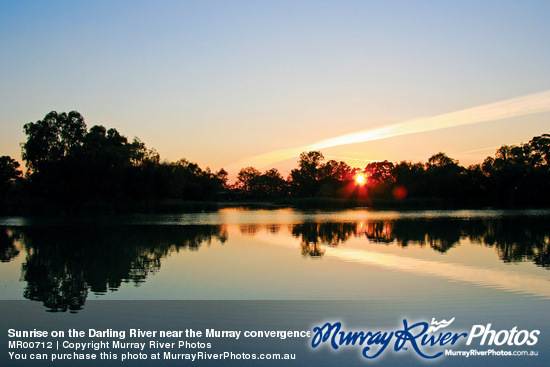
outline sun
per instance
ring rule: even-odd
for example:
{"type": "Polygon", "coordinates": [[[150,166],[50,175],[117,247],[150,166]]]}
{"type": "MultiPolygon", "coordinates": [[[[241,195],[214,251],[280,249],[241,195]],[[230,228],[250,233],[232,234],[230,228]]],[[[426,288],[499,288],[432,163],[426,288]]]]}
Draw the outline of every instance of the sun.
{"type": "Polygon", "coordinates": [[[357,173],[355,176],[355,181],[358,185],[363,186],[366,182],[366,175],[362,173],[357,173]]]}

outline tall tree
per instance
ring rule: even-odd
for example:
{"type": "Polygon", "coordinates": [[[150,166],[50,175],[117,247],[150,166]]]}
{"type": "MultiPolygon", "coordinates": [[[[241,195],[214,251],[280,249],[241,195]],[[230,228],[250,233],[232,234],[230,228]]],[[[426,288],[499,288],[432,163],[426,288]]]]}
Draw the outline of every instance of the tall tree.
{"type": "Polygon", "coordinates": [[[298,169],[293,169],[290,174],[292,191],[295,195],[303,197],[311,196],[315,196],[319,190],[320,186],[319,181],[320,168],[321,162],[325,159],[321,152],[318,151],[302,152],[298,161],[299,167],[298,169]]]}
{"type": "Polygon", "coordinates": [[[58,161],[69,154],[74,149],[82,145],[87,131],[86,125],[81,114],[75,111],[60,114],[55,111],[51,111],[43,119],[34,123],[30,122],[24,125],[24,131],[27,136],[27,141],[22,144],[22,159],[26,161],[27,167],[31,172],[39,171],[44,168],[44,163],[58,161]]]}
{"type": "Polygon", "coordinates": [[[370,163],[366,166],[365,171],[368,177],[369,181],[375,184],[389,184],[394,182],[395,178],[393,174],[394,164],[386,160],[382,162],[374,162],[370,163]]]}
{"type": "Polygon", "coordinates": [[[19,170],[20,164],[15,160],[9,156],[0,156],[0,193],[6,190],[11,182],[20,176],[22,172],[19,170]]]}
{"type": "Polygon", "coordinates": [[[465,169],[459,165],[458,161],[449,157],[444,153],[440,152],[431,156],[426,165],[426,183],[429,194],[433,197],[443,198],[447,199],[452,198],[457,198],[461,197],[464,191],[466,183],[463,173],[465,169]]]}
{"type": "Polygon", "coordinates": [[[261,175],[260,171],[253,167],[247,167],[241,169],[237,175],[236,188],[248,193],[250,193],[253,187],[254,180],[261,175]]]}

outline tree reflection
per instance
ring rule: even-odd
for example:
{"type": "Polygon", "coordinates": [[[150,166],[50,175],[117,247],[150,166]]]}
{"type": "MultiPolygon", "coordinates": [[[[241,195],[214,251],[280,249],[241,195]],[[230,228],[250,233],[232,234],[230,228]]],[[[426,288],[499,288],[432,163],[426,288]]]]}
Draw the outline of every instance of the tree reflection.
{"type": "Polygon", "coordinates": [[[500,259],[505,262],[532,261],[539,266],[547,268],[550,266],[549,262],[550,258],[550,220],[545,217],[520,217],[516,218],[504,218],[499,221],[489,221],[485,224],[487,229],[483,236],[482,241],[485,245],[495,247],[500,259]]]}
{"type": "Polygon", "coordinates": [[[467,240],[471,242],[495,248],[500,259],[504,262],[532,261],[536,265],[549,269],[550,265],[550,217],[504,217],[503,218],[459,220],[446,218],[415,220],[404,219],[394,220],[373,220],[354,223],[308,222],[289,226],[293,236],[301,240],[302,255],[314,256],[319,257],[325,253],[320,245],[336,246],[347,241],[351,237],[366,237],[370,243],[390,245],[395,244],[402,247],[413,245],[422,247],[428,246],[435,251],[445,253],[454,247],[460,245],[461,240],[467,240]]]}
{"type": "Polygon", "coordinates": [[[393,234],[394,230],[393,221],[367,221],[369,222],[359,224],[359,233],[364,233],[365,235],[370,241],[380,243],[385,243],[387,244],[393,242],[395,239],[393,234]]]}
{"type": "Polygon", "coordinates": [[[324,251],[318,246],[322,245],[335,246],[346,241],[347,240],[356,233],[356,224],[352,223],[338,223],[326,222],[320,223],[308,222],[300,224],[293,225],[291,230],[294,237],[301,239],[301,252],[303,256],[319,257],[323,255],[324,251]]]}
{"type": "Polygon", "coordinates": [[[260,232],[262,228],[262,226],[257,224],[242,224],[239,226],[241,234],[252,237],[253,236],[260,232]]]}
{"type": "MultiPolygon", "coordinates": [[[[174,252],[185,251],[197,251],[204,245],[210,245],[214,240],[224,244],[228,239],[228,231],[224,225],[195,225],[183,226],[161,225],[99,225],[0,227],[0,261],[7,262],[17,257],[20,252],[27,254],[22,267],[21,280],[27,282],[23,297],[40,302],[51,312],[66,311],[75,312],[83,308],[90,293],[101,294],[119,289],[123,283],[132,283],[137,287],[160,269],[162,259],[174,252]]],[[[284,240],[286,229],[299,241],[301,255],[312,258],[322,258],[325,253],[325,246],[338,247],[354,237],[369,246],[417,246],[429,248],[443,254],[465,242],[494,248],[499,258],[505,263],[528,262],[550,270],[550,216],[503,217],[466,219],[442,218],[365,220],[356,222],[320,222],[310,221],[286,226],[279,224],[256,224],[242,225],[238,228],[243,235],[254,236],[262,231],[279,236],[284,240]]]]}
{"type": "Polygon", "coordinates": [[[22,268],[22,279],[27,282],[24,297],[31,300],[42,302],[51,312],[81,310],[89,293],[103,294],[108,290],[115,291],[124,283],[132,282],[137,286],[145,281],[147,277],[160,269],[161,259],[171,253],[186,249],[196,251],[203,243],[210,244],[214,238],[223,243],[227,240],[227,232],[224,226],[114,226],[103,227],[77,226],[67,227],[48,226],[44,227],[19,227],[19,231],[28,256],[22,268]]]}
{"type": "Polygon", "coordinates": [[[465,228],[467,221],[461,221],[445,219],[432,219],[428,220],[404,220],[395,222],[394,234],[399,244],[404,247],[411,243],[416,243],[422,246],[427,245],[437,252],[444,253],[455,246],[459,244],[461,238],[467,235],[465,228]]]}
{"type": "Polygon", "coordinates": [[[18,256],[20,252],[16,246],[15,247],[15,242],[19,236],[16,231],[10,230],[6,228],[0,227],[0,262],[8,262],[18,256]]]}

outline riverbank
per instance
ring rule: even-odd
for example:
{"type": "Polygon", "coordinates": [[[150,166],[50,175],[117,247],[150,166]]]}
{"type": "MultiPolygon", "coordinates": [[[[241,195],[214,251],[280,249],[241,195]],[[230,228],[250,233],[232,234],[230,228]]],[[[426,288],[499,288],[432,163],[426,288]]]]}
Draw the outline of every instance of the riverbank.
{"type": "Polygon", "coordinates": [[[483,209],[492,208],[513,209],[532,208],[534,207],[517,206],[480,199],[476,200],[449,200],[433,198],[409,198],[400,200],[376,199],[342,199],[318,197],[292,198],[287,198],[270,201],[255,200],[251,201],[242,200],[238,201],[225,200],[195,201],[172,199],[128,200],[112,200],[58,201],[37,197],[27,197],[14,200],[4,200],[0,208],[0,215],[35,215],[39,216],[58,215],[151,213],[179,213],[215,211],[222,208],[240,207],[254,209],[266,209],[287,208],[332,210],[356,208],[369,208],[383,210],[417,210],[440,209],[483,209]]]}

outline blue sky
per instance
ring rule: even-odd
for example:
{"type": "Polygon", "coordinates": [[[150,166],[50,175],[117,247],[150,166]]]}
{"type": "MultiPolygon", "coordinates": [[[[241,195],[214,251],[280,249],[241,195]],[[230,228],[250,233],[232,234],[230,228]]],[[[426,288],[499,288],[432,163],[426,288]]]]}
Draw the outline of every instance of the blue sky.
{"type": "MultiPolygon", "coordinates": [[[[138,137],[171,162],[183,157],[216,170],[247,158],[280,149],[304,146],[320,140],[421,117],[429,117],[550,89],[550,1],[243,1],[105,1],[78,2],[0,1],[0,154],[19,158],[19,143],[25,140],[22,124],[40,119],[51,110],[82,112],[89,127],[96,124],[117,128],[124,136],[138,137]]],[[[466,166],[493,154],[496,146],[526,142],[533,136],[550,132],[549,112],[331,148],[322,151],[326,156],[355,158],[347,163],[364,167],[365,160],[426,161],[430,155],[443,150],[466,166]]],[[[284,172],[295,165],[295,159],[275,164],[284,172]]]]}

